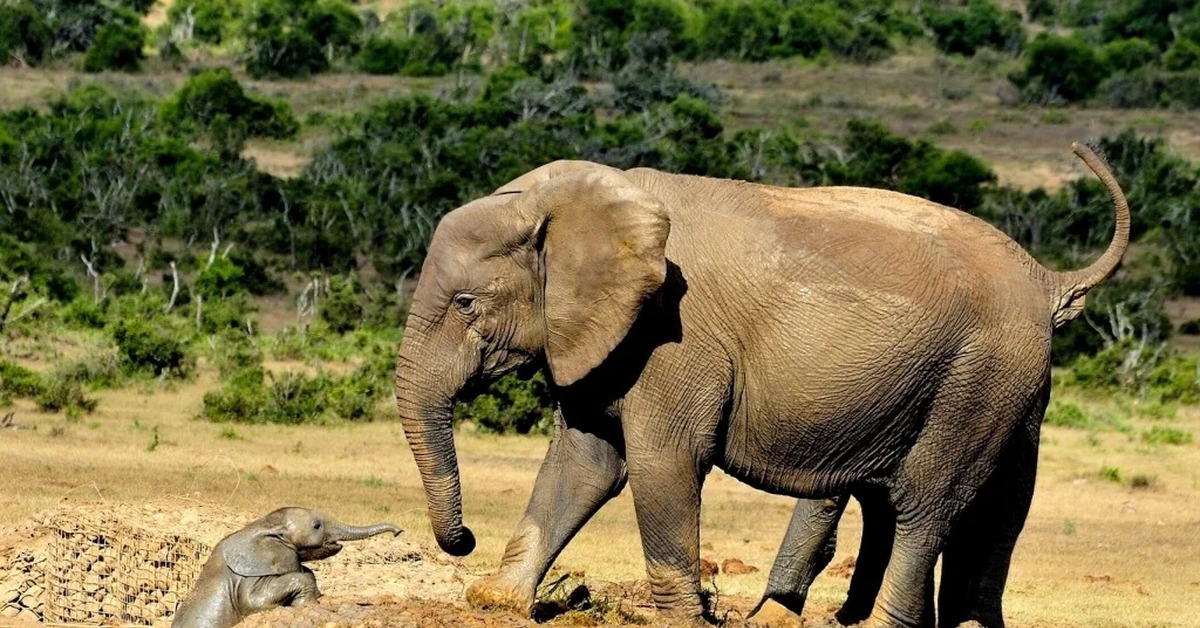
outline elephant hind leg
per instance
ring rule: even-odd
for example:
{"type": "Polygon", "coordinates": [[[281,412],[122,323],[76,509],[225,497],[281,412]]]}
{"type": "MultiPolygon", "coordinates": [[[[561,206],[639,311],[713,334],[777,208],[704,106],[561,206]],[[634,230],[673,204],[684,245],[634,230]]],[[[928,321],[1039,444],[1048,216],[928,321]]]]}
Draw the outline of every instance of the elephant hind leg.
{"type": "Polygon", "coordinates": [[[768,600],[773,600],[797,615],[802,614],[809,588],[816,577],[831,561],[836,551],[837,525],[850,495],[841,495],[827,499],[799,499],[771,570],[763,597],[747,617],[754,617],[768,600]]]}
{"type": "Polygon", "coordinates": [[[978,346],[975,353],[963,356],[952,366],[930,404],[925,427],[892,478],[891,495],[897,518],[893,551],[869,625],[916,627],[926,628],[934,625],[932,574],[938,556],[963,512],[975,501],[982,486],[992,474],[1004,448],[1015,430],[1020,430],[1040,399],[1042,372],[1019,367],[1029,360],[1014,359],[1012,365],[1006,365],[1003,350],[989,352],[978,346]]]}
{"type": "Polygon", "coordinates": [[[976,621],[988,628],[1004,628],[1002,597],[1014,548],[1030,507],[1035,484],[1040,427],[1045,406],[1044,399],[1007,444],[995,471],[982,488],[978,497],[956,526],[943,553],[942,576],[938,599],[939,627],[954,628],[968,621],[976,621]]]}
{"type": "Polygon", "coordinates": [[[869,617],[883,581],[884,575],[892,554],[896,525],[895,513],[886,493],[878,487],[868,487],[855,492],[855,498],[859,501],[862,511],[863,528],[860,546],[846,600],[836,614],[837,621],[844,625],[851,625],[865,620],[869,617]]]}

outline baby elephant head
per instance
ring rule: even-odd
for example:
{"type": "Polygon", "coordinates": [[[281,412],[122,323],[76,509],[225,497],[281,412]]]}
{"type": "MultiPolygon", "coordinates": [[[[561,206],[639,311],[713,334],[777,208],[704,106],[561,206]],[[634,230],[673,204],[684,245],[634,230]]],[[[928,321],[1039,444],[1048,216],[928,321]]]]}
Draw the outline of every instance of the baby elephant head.
{"type": "Polygon", "coordinates": [[[299,571],[301,562],[320,560],[334,555],[342,549],[341,542],[359,540],[387,532],[397,535],[402,531],[392,524],[382,523],[366,526],[352,526],[344,524],[321,512],[297,507],[289,507],[279,509],[254,522],[222,541],[222,556],[231,570],[240,576],[259,576],[276,575],[299,571]]]}

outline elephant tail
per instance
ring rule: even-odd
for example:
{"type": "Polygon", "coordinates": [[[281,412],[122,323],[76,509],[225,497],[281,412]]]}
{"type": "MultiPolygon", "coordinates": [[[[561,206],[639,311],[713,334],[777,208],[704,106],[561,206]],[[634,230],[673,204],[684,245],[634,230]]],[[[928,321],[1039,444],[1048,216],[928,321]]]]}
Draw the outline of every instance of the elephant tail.
{"type": "Polygon", "coordinates": [[[1105,185],[1115,206],[1115,233],[1108,247],[1101,257],[1086,268],[1054,274],[1052,291],[1053,323],[1056,328],[1075,318],[1082,312],[1087,292],[1112,274],[1119,264],[1128,247],[1130,232],[1130,213],[1127,199],[1107,164],[1088,147],[1075,142],[1072,146],[1074,152],[1105,185]]]}

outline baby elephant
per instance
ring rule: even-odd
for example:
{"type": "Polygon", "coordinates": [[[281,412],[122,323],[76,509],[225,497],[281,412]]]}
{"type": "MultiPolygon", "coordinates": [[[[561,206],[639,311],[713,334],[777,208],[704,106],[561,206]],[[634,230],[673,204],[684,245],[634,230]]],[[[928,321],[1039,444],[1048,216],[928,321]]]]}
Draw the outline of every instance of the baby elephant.
{"type": "Polygon", "coordinates": [[[300,564],[330,557],[342,550],[341,541],[359,540],[387,532],[397,535],[402,531],[392,524],[379,524],[363,527],[347,526],[322,513],[297,507],[279,509],[229,535],[218,543],[188,596],[179,607],[171,626],[178,628],[223,628],[234,625],[250,614],[281,606],[299,605],[315,600],[319,595],[314,573],[300,564]]]}

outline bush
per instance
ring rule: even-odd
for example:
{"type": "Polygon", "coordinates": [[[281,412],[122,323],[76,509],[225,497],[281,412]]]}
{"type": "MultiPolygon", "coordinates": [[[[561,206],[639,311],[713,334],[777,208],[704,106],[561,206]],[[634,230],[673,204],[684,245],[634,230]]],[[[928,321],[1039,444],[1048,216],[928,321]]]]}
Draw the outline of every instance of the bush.
{"type": "Polygon", "coordinates": [[[1092,426],[1093,422],[1084,409],[1075,404],[1067,402],[1060,402],[1056,400],[1050,404],[1045,413],[1043,422],[1048,425],[1071,428],[1084,429],[1092,426]]]}
{"type": "Polygon", "coordinates": [[[43,392],[43,384],[41,376],[30,370],[9,361],[0,360],[0,393],[4,393],[14,398],[35,398],[43,392]]]}
{"type": "Polygon", "coordinates": [[[1102,46],[1101,55],[1104,61],[1112,70],[1120,72],[1131,72],[1147,65],[1154,61],[1159,55],[1159,50],[1151,43],[1143,39],[1134,38],[1114,41],[1102,46]]]}
{"type": "Polygon", "coordinates": [[[1069,102],[1085,100],[1095,92],[1098,86],[1110,73],[1109,68],[1090,45],[1078,38],[1049,35],[1042,33],[1030,44],[1026,52],[1026,63],[1023,73],[1014,77],[1014,82],[1025,89],[1025,99],[1043,101],[1052,100],[1057,97],[1069,102]]]}
{"type": "Polygon", "coordinates": [[[164,319],[146,321],[134,319],[118,321],[113,328],[112,336],[119,349],[124,368],[129,374],[150,373],[156,376],[184,377],[189,373],[191,365],[188,358],[185,343],[180,339],[178,331],[171,328],[164,319]]]}
{"type": "Polygon", "coordinates": [[[29,0],[0,3],[0,59],[7,63],[10,58],[18,58],[29,64],[34,65],[44,60],[49,54],[54,41],[54,33],[44,13],[29,0]]]}
{"type": "Polygon", "coordinates": [[[1146,443],[1153,444],[1186,445],[1193,442],[1193,434],[1178,429],[1160,426],[1155,426],[1141,434],[1141,440],[1146,443]]]}
{"type": "Polygon", "coordinates": [[[1180,324],[1179,329],[1179,333],[1186,335],[1200,335],[1200,319],[1191,319],[1180,324]]]}
{"type": "Polygon", "coordinates": [[[194,291],[207,299],[219,299],[233,296],[241,292],[241,286],[242,270],[226,257],[219,256],[214,258],[212,264],[208,265],[198,274],[193,287],[194,291]]]}
{"type": "Polygon", "coordinates": [[[270,381],[267,391],[267,402],[263,410],[262,419],[267,422],[286,424],[299,424],[319,421],[323,416],[330,380],[323,375],[311,378],[302,373],[286,371],[278,375],[267,373],[270,381]]]}
{"type": "Polygon", "coordinates": [[[1025,40],[1019,12],[1013,11],[1003,12],[988,0],[970,0],[966,7],[941,9],[934,7],[927,8],[923,14],[926,23],[933,32],[935,44],[943,53],[951,54],[974,55],[979,48],[987,47],[1008,52],[1018,52],[1025,40]]]}
{"type": "Polygon", "coordinates": [[[1200,364],[1196,359],[1173,356],[1164,360],[1152,370],[1146,378],[1146,385],[1150,396],[1161,402],[1167,402],[1178,401],[1184,403],[1193,403],[1200,400],[1200,364]]]}
{"type": "Polygon", "coordinates": [[[161,106],[160,111],[164,122],[198,132],[213,133],[218,126],[223,134],[231,134],[230,126],[236,129],[235,135],[242,137],[263,137],[281,139],[294,138],[300,127],[287,102],[257,98],[249,96],[227,68],[204,70],[188,78],[175,94],[161,106]]]}
{"type": "Polygon", "coordinates": [[[236,0],[180,0],[172,3],[167,12],[168,21],[174,26],[183,23],[189,13],[193,19],[192,36],[199,41],[209,44],[220,44],[229,33],[229,25],[234,18],[238,6],[236,0]]]}
{"type": "Polygon", "coordinates": [[[88,49],[84,59],[84,71],[89,72],[98,72],[106,70],[133,71],[140,70],[146,42],[146,29],[142,24],[138,15],[128,11],[117,11],[118,19],[102,25],[96,33],[95,40],[88,49]]]}
{"type": "Polygon", "coordinates": [[[267,404],[267,392],[264,384],[265,372],[261,366],[252,366],[235,371],[225,378],[225,382],[219,389],[206,393],[203,398],[200,418],[215,422],[228,422],[251,423],[260,422],[267,404]]]}
{"type": "Polygon", "coordinates": [[[37,399],[37,403],[42,410],[50,412],[65,412],[70,416],[92,412],[98,407],[98,400],[87,396],[84,389],[83,383],[71,376],[56,372],[48,378],[44,387],[37,399]]]}
{"type": "Polygon", "coordinates": [[[1112,76],[1101,86],[1098,100],[1106,106],[1123,109],[1152,108],[1159,106],[1163,100],[1164,85],[1158,73],[1147,68],[1131,72],[1120,72],[1112,76]]]}
{"type": "Polygon", "coordinates": [[[212,348],[211,360],[217,367],[219,375],[224,379],[232,376],[236,373],[249,368],[262,366],[263,353],[255,339],[240,330],[225,329],[209,340],[212,348]]]}
{"type": "Polygon", "coordinates": [[[500,434],[511,433],[524,434],[533,433],[548,434],[553,426],[553,404],[543,375],[540,371],[527,379],[522,379],[515,373],[508,374],[496,381],[484,392],[470,402],[457,405],[455,409],[455,421],[472,420],[481,430],[500,434]]]}
{"type": "Polygon", "coordinates": [[[1186,38],[1177,38],[1168,50],[1163,55],[1163,67],[1170,71],[1181,71],[1195,69],[1200,69],[1200,44],[1186,38]]]}
{"type": "Polygon", "coordinates": [[[359,53],[358,62],[360,69],[370,74],[387,75],[398,73],[407,61],[407,55],[405,47],[399,42],[393,39],[384,37],[372,37],[365,42],[359,53]]]}
{"type": "Polygon", "coordinates": [[[319,316],[328,326],[331,331],[337,334],[344,334],[360,326],[363,321],[364,309],[360,301],[359,293],[361,289],[357,277],[352,274],[343,278],[339,277],[335,278],[329,282],[330,292],[320,304],[319,316]]]}
{"type": "Polygon", "coordinates": [[[1200,68],[1186,71],[1167,73],[1163,75],[1164,92],[1169,100],[1188,109],[1200,109],[1200,68]]]}

